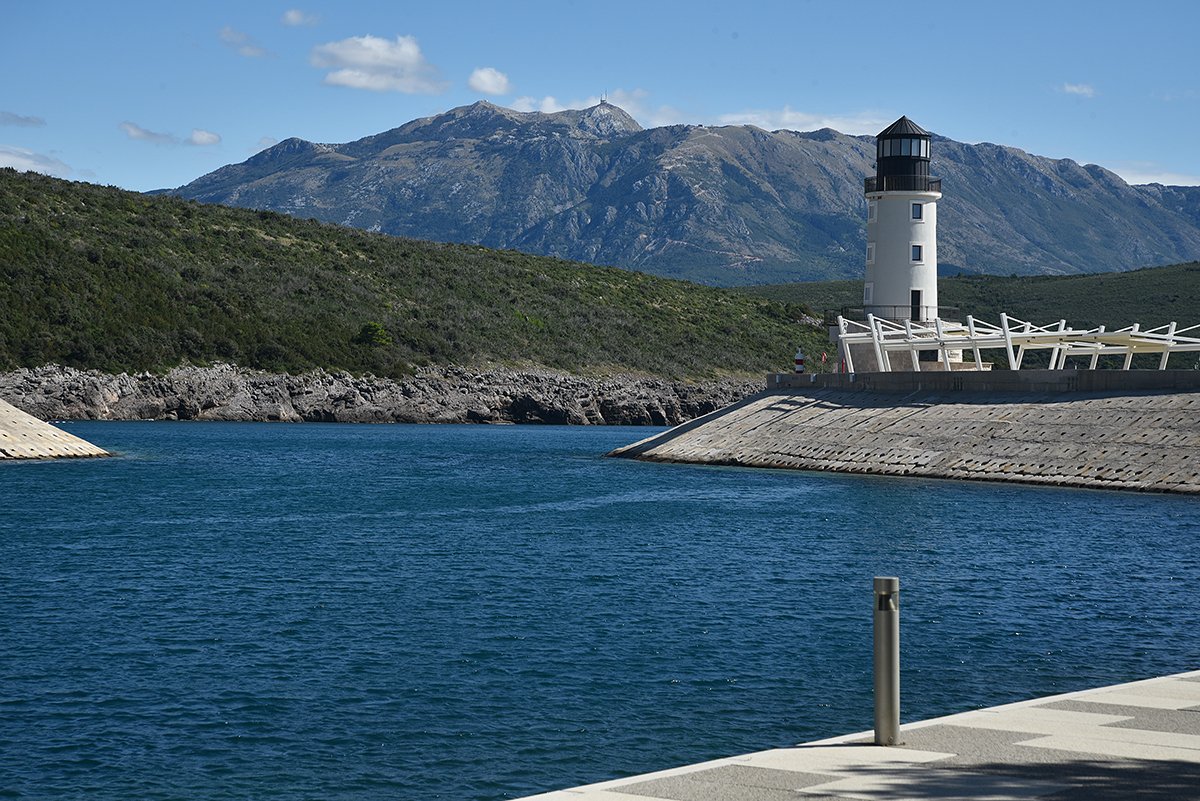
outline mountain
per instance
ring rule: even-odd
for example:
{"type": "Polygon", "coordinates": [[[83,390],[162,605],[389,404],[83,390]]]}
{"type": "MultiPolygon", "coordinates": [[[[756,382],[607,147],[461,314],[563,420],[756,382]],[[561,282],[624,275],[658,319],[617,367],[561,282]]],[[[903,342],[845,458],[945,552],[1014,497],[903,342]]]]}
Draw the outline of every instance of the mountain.
{"type": "MultiPolygon", "coordinates": [[[[806,133],[741,126],[680,125],[645,129],[612,103],[557,113],[522,113],[480,102],[347,144],[321,144],[290,138],[237,165],[226,166],[173,191],[184,198],[288,213],[400,236],[478,244],[628,268],[721,286],[861,276],[865,240],[863,178],[874,173],[874,137],[845,135],[829,129],[806,133]]],[[[1200,187],[1131,186],[1103,167],[1041,157],[995,144],[970,145],[935,136],[932,169],[944,182],[939,208],[939,259],[945,271],[1005,274],[1065,274],[1122,270],[1200,258],[1200,187]]]]}

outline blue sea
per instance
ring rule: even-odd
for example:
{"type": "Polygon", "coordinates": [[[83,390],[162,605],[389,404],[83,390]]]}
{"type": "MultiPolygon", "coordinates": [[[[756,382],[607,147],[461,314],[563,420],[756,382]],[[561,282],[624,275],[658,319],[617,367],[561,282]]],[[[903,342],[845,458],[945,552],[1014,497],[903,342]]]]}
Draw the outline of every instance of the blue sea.
{"type": "Polygon", "coordinates": [[[0,464],[0,799],[502,799],[871,728],[872,576],[901,577],[903,719],[913,720],[1037,696],[1200,668],[1200,498],[827,474],[647,464],[602,456],[658,429],[610,428],[185,423],[70,423],[63,427],[119,454],[113,459],[0,464]]]}

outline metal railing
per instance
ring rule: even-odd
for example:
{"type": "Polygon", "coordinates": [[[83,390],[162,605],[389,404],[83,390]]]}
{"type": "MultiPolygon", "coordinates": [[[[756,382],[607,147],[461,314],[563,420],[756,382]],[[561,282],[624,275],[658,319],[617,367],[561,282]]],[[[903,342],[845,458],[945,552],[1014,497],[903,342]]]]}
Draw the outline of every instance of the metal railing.
{"type": "Polygon", "coordinates": [[[950,352],[972,350],[976,370],[984,369],[983,350],[1004,350],[1009,370],[1020,370],[1026,352],[1049,350],[1049,370],[1064,370],[1070,357],[1088,358],[1087,369],[1097,370],[1101,356],[1123,357],[1122,370],[1131,370],[1134,355],[1149,354],[1158,357],[1158,370],[1167,370],[1169,356],[1175,353],[1200,353],[1200,324],[1181,328],[1176,322],[1144,330],[1137,324],[1114,330],[1104,328],[1072,329],[1062,319],[1056,325],[1038,326],[1001,313],[999,326],[966,315],[965,324],[939,318],[929,322],[884,319],[871,313],[865,324],[840,314],[837,319],[839,350],[848,372],[855,373],[853,346],[871,346],[879,372],[891,372],[889,353],[909,353],[914,369],[919,369],[919,352],[937,349],[946,371],[952,370],[950,352]]]}
{"type": "MultiPolygon", "coordinates": [[[[878,318],[893,320],[914,319],[912,315],[913,307],[909,305],[872,305],[864,307],[843,307],[839,309],[828,310],[824,311],[824,321],[827,326],[837,325],[838,316],[855,321],[866,322],[868,312],[878,318]]],[[[938,306],[935,314],[929,314],[934,308],[930,306],[919,306],[921,315],[931,320],[937,318],[950,321],[960,319],[960,307],[938,306]]]]}
{"type": "Polygon", "coordinates": [[[878,176],[866,178],[864,182],[864,192],[869,193],[887,191],[906,191],[941,192],[941,179],[917,175],[900,175],[898,176],[878,176]]]}

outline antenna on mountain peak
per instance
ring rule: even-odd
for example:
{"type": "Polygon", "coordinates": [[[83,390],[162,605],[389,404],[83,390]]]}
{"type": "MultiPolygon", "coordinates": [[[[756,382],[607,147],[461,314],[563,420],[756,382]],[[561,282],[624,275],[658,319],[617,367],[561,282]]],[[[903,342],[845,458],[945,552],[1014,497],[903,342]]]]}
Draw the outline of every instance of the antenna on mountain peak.
{"type": "Polygon", "coordinates": [[[603,91],[599,103],[601,105],[607,105],[607,91],[603,91]]]}

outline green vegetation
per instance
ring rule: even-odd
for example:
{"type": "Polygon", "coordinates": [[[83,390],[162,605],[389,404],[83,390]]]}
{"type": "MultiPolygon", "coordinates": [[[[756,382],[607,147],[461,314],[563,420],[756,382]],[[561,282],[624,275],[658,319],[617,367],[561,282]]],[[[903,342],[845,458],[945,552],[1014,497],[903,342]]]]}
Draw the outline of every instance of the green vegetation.
{"type": "MultiPolygon", "coordinates": [[[[1200,324],[1200,262],[1122,272],[1067,276],[1005,277],[976,275],[940,279],[939,300],[943,306],[957,307],[963,316],[968,314],[998,324],[1000,312],[1041,325],[1054,324],[1064,318],[1072,327],[1083,328],[1104,325],[1112,330],[1138,322],[1145,328],[1176,322],[1183,326],[1200,324]]],[[[822,310],[861,305],[862,281],[829,281],[743,288],[747,294],[822,310]]]]}
{"type": "Polygon", "coordinates": [[[263,369],[294,372],[318,367],[399,376],[425,364],[533,364],[582,373],[634,372],[674,377],[750,375],[789,367],[797,343],[813,354],[829,348],[822,329],[798,322],[806,310],[797,305],[641,274],[507,251],[406,240],[277,214],[207,205],[2,169],[0,177],[0,370],[51,362],[110,371],[165,369],[186,361],[196,364],[227,361],[263,369]]]}
{"type": "MultiPolygon", "coordinates": [[[[1000,312],[1039,325],[1053,325],[1064,318],[1073,328],[1089,328],[1103,325],[1112,330],[1139,323],[1143,329],[1166,325],[1173,321],[1184,327],[1200,324],[1200,261],[1126,272],[1063,276],[1018,276],[1006,277],[977,275],[943,278],[939,281],[939,303],[958,309],[957,319],[970,315],[998,325],[1000,312]]],[[[785,303],[804,303],[815,309],[828,310],[861,306],[862,281],[829,281],[743,288],[744,293],[785,303]]],[[[1198,366],[1195,354],[1175,354],[1168,365],[1174,369],[1188,369],[1198,366]]],[[[1027,353],[1022,365],[1028,368],[1047,365],[1049,355],[1042,350],[1027,353]]],[[[1156,369],[1158,355],[1136,355],[1132,366],[1141,369],[1156,369]]],[[[1101,367],[1118,367],[1122,361],[1116,357],[1103,357],[1101,367]]],[[[1005,367],[1003,355],[992,352],[984,358],[1005,367]]]]}

